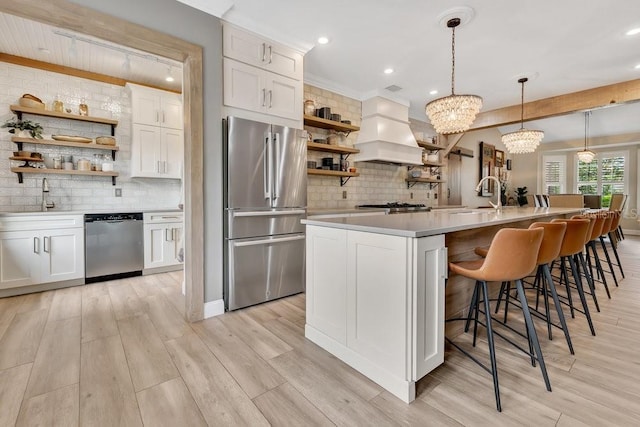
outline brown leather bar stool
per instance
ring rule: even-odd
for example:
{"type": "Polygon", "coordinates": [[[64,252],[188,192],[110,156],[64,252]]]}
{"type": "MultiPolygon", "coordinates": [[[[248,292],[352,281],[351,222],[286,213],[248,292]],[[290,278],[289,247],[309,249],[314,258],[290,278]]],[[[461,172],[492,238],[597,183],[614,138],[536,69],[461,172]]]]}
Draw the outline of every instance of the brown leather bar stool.
{"type": "MultiPolygon", "coordinates": [[[[595,285],[582,250],[580,252],[574,255],[574,257],[578,271],[585,279],[589,288],[589,291],[584,293],[591,295],[598,313],[600,310],[595,290],[595,285]]],[[[594,216],[584,215],[575,215],[570,218],[573,219],[586,219],[590,222],[589,225],[583,246],[585,248],[590,240],[596,224],[596,219],[594,216]]]]}
{"type": "MultiPolygon", "coordinates": [[[[530,225],[529,229],[536,228],[544,228],[544,234],[537,260],[538,265],[534,282],[534,287],[536,290],[536,305],[535,309],[529,308],[533,315],[541,317],[547,322],[548,336],[550,340],[553,339],[552,334],[552,325],[563,331],[571,354],[575,354],[562,308],[557,292],[554,280],[551,275],[550,264],[559,256],[567,226],[564,222],[537,222],[530,225]],[[551,318],[548,299],[550,293],[555,307],[557,316],[560,324],[554,324],[551,318]],[[545,310],[543,314],[538,311],[538,297],[541,291],[543,298],[545,310]]],[[[510,285],[507,285],[504,291],[501,288],[501,293],[499,297],[498,304],[503,294],[505,297],[505,323],[506,321],[510,297],[510,285]]]]}
{"type": "Polygon", "coordinates": [[[613,263],[607,249],[604,238],[609,237],[611,245],[613,249],[623,278],[624,276],[615,244],[611,237],[615,229],[619,224],[620,213],[614,212],[608,212],[607,219],[605,222],[604,229],[599,238],[604,255],[609,268],[608,272],[612,275],[616,288],[618,285],[617,277],[613,268],[613,263]],[[618,224],[614,224],[617,220],[618,224]]]}
{"type": "Polygon", "coordinates": [[[587,303],[580,274],[577,268],[574,256],[581,252],[584,246],[587,234],[591,225],[590,221],[586,219],[553,219],[551,223],[560,222],[565,222],[567,226],[559,255],[560,259],[560,284],[564,283],[566,288],[567,293],[566,298],[570,307],[571,317],[575,317],[574,311],[578,311],[584,314],[587,319],[591,333],[595,336],[595,331],[587,303]],[[583,309],[582,311],[574,307],[571,292],[571,288],[566,264],[568,263],[574,278],[574,283],[580,298],[583,309]]]}
{"type": "Polygon", "coordinates": [[[448,338],[447,341],[457,348],[492,375],[497,410],[501,411],[498,377],[490,304],[487,282],[515,281],[518,296],[521,304],[530,343],[534,351],[530,356],[539,362],[547,390],[551,391],[545,363],[527,303],[521,279],[535,269],[544,231],[541,227],[527,230],[522,229],[504,228],[497,232],[484,259],[448,264],[451,272],[476,280],[469,315],[465,318],[450,319],[446,321],[463,320],[468,322],[473,312],[474,320],[474,338],[473,343],[475,347],[477,327],[478,323],[486,327],[491,367],[487,367],[472,355],[448,338]],[[481,301],[484,306],[485,323],[478,322],[481,301]]]}
{"type": "MultiPolygon", "coordinates": [[[[617,250],[617,245],[621,239],[621,231],[620,222],[622,217],[622,213],[619,209],[610,213],[613,217],[611,227],[607,234],[617,262],[616,266],[619,268],[622,278],[625,278],[624,272],[621,263],[617,250]]],[[[601,243],[605,240],[601,239],[601,243]]]]}
{"type": "MultiPolygon", "coordinates": [[[[592,215],[587,215],[595,220],[589,239],[585,246],[586,259],[589,269],[589,273],[595,289],[595,282],[596,280],[602,283],[609,299],[611,298],[610,292],[604,272],[597,252],[596,243],[603,232],[603,229],[606,225],[609,228],[607,224],[611,222],[607,215],[597,214],[592,215]],[[593,256],[596,269],[597,279],[593,272],[593,264],[591,261],[591,256],[593,256]]],[[[575,216],[572,218],[581,217],[585,217],[583,216],[575,216]]]]}

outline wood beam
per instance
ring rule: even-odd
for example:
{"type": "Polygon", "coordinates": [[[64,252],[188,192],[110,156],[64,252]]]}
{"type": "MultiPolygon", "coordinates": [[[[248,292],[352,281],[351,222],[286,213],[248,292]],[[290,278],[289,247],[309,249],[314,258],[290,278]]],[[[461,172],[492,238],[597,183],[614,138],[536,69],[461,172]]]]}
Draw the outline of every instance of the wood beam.
{"type": "Polygon", "coordinates": [[[446,157],[457,144],[460,140],[464,134],[465,133],[461,133],[457,134],[447,135],[446,141],[447,143],[447,147],[444,151],[442,155],[443,158],[446,157]]]}
{"type": "MultiPolygon", "coordinates": [[[[640,101],[640,79],[623,82],[552,97],[530,102],[524,104],[524,121],[536,120],[579,112],[640,101]]],[[[480,113],[469,130],[475,130],[512,124],[520,122],[521,106],[520,104],[480,113]]]]}

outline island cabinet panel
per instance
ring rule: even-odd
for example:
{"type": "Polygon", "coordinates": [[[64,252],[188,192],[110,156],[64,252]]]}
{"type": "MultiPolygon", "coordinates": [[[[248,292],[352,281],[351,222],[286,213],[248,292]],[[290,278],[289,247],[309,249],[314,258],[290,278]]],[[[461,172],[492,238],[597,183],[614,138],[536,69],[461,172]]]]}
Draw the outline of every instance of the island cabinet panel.
{"type": "Polygon", "coordinates": [[[346,346],[346,288],[347,256],[347,231],[336,229],[313,227],[307,227],[306,244],[306,256],[315,260],[315,262],[307,265],[306,274],[306,314],[307,322],[320,332],[335,340],[341,344],[346,346]]]}
{"type": "Polygon", "coordinates": [[[350,348],[359,353],[364,354],[375,364],[402,378],[407,378],[407,361],[406,357],[411,341],[411,330],[405,327],[411,322],[410,315],[411,311],[409,295],[410,287],[407,287],[409,276],[408,266],[409,242],[407,238],[360,232],[349,232],[347,250],[347,341],[350,348]]]}
{"type": "Polygon", "coordinates": [[[444,285],[447,258],[443,235],[415,238],[307,225],[307,314],[305,336],[365,375],[405,402],[415,400],[415,382],[443,362],[444,324],[444,285]]]}

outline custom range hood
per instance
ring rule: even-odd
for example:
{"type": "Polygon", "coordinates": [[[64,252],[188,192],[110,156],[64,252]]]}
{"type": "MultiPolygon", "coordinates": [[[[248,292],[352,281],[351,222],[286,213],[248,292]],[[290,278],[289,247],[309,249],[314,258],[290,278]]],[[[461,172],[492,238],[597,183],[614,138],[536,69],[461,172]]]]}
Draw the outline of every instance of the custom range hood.
{"type": "Polygon", "coordinates": [[[375,96],[362,102],[362,119],[357,141],[354,146],[361,151],[354,156],[354,161],[359,162],[365,161],[387,163],[402,165],[422,165],[422,150],[417,144],[409,125],[408,116],[408,106],[394,100],[380,96],[375,96]]]}

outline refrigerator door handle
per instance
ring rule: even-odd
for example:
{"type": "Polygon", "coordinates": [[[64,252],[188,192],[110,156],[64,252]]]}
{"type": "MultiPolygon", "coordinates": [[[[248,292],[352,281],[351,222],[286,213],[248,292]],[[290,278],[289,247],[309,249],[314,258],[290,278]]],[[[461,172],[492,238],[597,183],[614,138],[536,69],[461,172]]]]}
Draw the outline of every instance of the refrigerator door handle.
{"type": "Polygon", "coordinates": [[[306,211],[302,209],[292,209],[294,210],[280,211],[257,211],[237,212],[233,212],[232,215],[234,217],[248,217],[269,216],[274,216],[297,215],[302,215],[306,214],[306,211]]]}
{"type": "Polygon", "coordinates": [[[280,243],[299,240],[304,240],[306,235],[297,235],[297,236],[268,239],[255,240],[240,242],[235,242],[232,244],[236,247],[241,247],[262,245],[266,244],[275,243],[280,243]]]}
{"type": "Polygon", "coordinates": [[[272,197],[272,180],[273,170],[272,172],[273,165],[271,151],[270,143],[271,139],[271,133],[269,132],[265,139],[265,152],[264,158],[265,164],[263,169],[264,173],[264,183],[265,187],[264,192],[264,198],[270,200],[272,197]]]}
{"type": "Polygon", "coordinates": [[[280,151],[281,147],[280,142],[280,133],[275,133],[274,141],[275,145],[274,168],[275,169],[273,172],[274,182],[273,199],[276,200],[279,196],[280,192],[279,184],[280,178],[279,180],[280,172],[280,156],[281,152],[280,151]]]}

